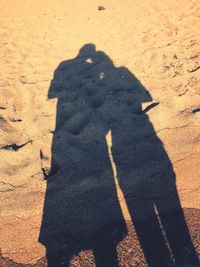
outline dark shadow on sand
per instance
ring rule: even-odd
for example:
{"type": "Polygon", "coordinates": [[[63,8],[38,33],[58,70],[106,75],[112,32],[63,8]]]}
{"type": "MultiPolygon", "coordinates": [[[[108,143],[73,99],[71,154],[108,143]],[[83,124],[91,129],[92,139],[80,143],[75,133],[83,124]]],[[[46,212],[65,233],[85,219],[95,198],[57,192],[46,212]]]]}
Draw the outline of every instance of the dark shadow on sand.
{"type": "Polygon", "coordinates": [[[152,101],[151,96],[135,76],[125,67],[115,67],[112,61],[103,51],[96,51],[94,44],[87,44],[81,48],[78,55],[74,59],[62,62],[55,71],[48,95],[49,99],[57,98],[56,128],[54,133],[52,145],[52,161],[51,172],[47,179],[47,188],[45,198],[43,216],[39,241],[45,245],[48,263],[48,267],[69,266],[70,258],[84,249],[92,249],[94,253],[97,267],[119,267],[116,246],[127,234],[126,226],[119,203],[106,141],[106,134],[111,130],[112,138],[112,153],[116,166],[120,186],[124,194],[131,217],[148,265],[152,267],[187,266],[198,266],[198,261],[183,214],[176,188],[176,178],[171,163],[162,143],[157,136],[147,114],[150,109],[155,108],[155,103],[142,111],[141,103],[152,101]]]}

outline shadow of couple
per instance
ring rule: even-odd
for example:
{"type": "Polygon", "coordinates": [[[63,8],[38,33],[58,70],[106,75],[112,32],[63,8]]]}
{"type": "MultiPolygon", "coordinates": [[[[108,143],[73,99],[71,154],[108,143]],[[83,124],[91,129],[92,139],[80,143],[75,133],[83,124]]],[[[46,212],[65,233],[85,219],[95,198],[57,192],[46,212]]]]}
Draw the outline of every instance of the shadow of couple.
{"type": "Polygon", "coordinates": [[[134,227],[148,266],[153,267],[178,266],[198,266],[198,261],[184,217],[177,191],[175,175],[169,158],[146,113],[157,104],[152,104],[142,111],[142,103],[153,101],[151,95],[131,72],[126,67],[115,67],[111,59],[103,51],[96,51],[94,44],[87,44],[80,49],[79,53],[74,59],[61,62],[55,72],[48,94],[48,99],[57,98],[56,128],[53,134],[51,171],[47,177],[47,186],[39,241],[45,245],[48,263],[48,267],[69,266],[71,257],[84,249],[92,249],[95,257],[97,267],[119,267],[117,256],[117,245],[127,234],[127,228],[119,202],[118,195],[111,162],[111,155],[116,168],[116,173],[119,187],[123,193],[134,227]],[[112,138],[112,144],[108,144],[106,136],[110,133],[112,138]]]}

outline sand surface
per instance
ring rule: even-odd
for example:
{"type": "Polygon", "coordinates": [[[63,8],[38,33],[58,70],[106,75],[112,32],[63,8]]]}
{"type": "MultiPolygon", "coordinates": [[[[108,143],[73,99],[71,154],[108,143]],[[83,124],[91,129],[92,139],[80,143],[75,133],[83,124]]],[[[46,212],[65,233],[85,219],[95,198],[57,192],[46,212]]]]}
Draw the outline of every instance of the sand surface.
{"type": "MultiPolygon", "coordinates": [[[[85,157],[92,158],[93,151],[87,153],[92,137],[101,132],[104,137],[99,141],[107,152],[102,156],[110,163],[113,176],[113,184],[116,190],[115,197],[118,204],[117,209],[122,210],[123,217],[128,224],[129,233],[118,247],[120,266],[147,266],[135,233],[126,195],[127,186],[119,181],[118,161],[128,166],[122,175],[129,173],[128,169],[133,163],[128,160],[146,152],[145,146],[141,146],[140,153],[131,154],[130,149],[134,149],[137,141],[130,146],[128,141],[144,136],[156,136],[155,146],[159,146],[160,153],[165,154],[165,162],[172,165],[169,175],[175,177],[175,185],[180,202],[180,206],[183,210],[192,241],[198,254],[200,252],[199,233],[200,185],[200,37],[200,2],[195,0],[160,1],[118,0],[103,1],[89,0],[55,0],[47,1],[33,0],[0,0],[1,15],[0,20],[0,173],[0,248],[2,256],[0,266],[45,266],[45,246],[38,241],[41,231],[41,224],[45,219],[45,205],[55,210],[54,203],[47,193],[48,186],[57,193],[56,206],[61,193],[67,197],[68,191],[56,191],[56,184],[47,182],[45,178],[51,170],[53,153],[59,162],[58,148],[61,144],[55,141],[59,118],[63,127],[60,131],[62,141],[67,130],[66,147],[71,141],[69,150],[62,149],[62,155],[68,162],[60,159],[60,170],[74,166],[84,170],[90,167],[90,161],[84,161],[85,157]],[[149,96],[140,101],[140,108],[132,103],[130,97],[122,92],[122,100],[132,109],[133,117],[141,113],[147,126],[141,131],[141,123],[136,130],[129,123],[129,109],[119,107],[114,101],[107,97],[107,87],[113,90],[119,86],[128,90],[133,82],[139,82],[143,89],[149,96]],[[102,100],[102,95],[94,98],[88,89],[98,73],[97,89],[101,85],[108,100],[102,100]],[[103,128],[104,122],[92,115],[95,109],[99,109],[106,122],[115,125],[103,128]],[[68,97],[73,105],[79,106],[79,110],[69,109],[63,97],[68,97]],[[65,119],[58,117],[62,105],[70,122],[65,124],[65,119]],[[69,95],[63,94],[61,88],[68,86],[73,90],[69,95]],[[78,55],[86,56],[87,64],[81,65],[78,55]],[[88,93],[91,100],[86,109],[83,103],[88,93]],[[89,66],[95,63],[96,67],[90,71],[88,76],[85,72],[89,66]],[[79,95],[79,87],[84,87],[85,93],[76,97],[74,91],[79,95]],[[124,83],[117,79],[124,75],[127,79],[124,83]],[[102,107],[104,102],[111,106],[110,110],[102,107]],[[98,133],[91,131],[93,121],[98,133]],[[120,121],[123,130],[114,124],[120,121]],[[49,93],[53,83],[53,98],[49,93]],[[89,52],[81,51],[83,47],[89,48],[89,52]],[[134,259],[132,248],[137,252],[134,259]],[[56,88],[62,92],[56,95],[56,88]],[[76,140],[79,135],[80,147],[76,140]],[[96,49],[93,57],[91,50],[96,49]],[[99,127],[96,121],[102,121],[99,127]],[[52,152],[53,146],[56,152],[52,152]]],[[[90,249],[84,251],[72,261],[72,266],[95,266],[90,249]]],[[[159,152],[154,160],[154,154],[141,159],[145,166],[139,164],[137,175],[148,174],[156,165],[150,161],[159,162],[159,152]]],[[[137,197],[142,204],[151,194],[139,187],[137,197]]],[[[160,191],[161,199],[171,188],[165,180],[160,191]]],[[[170,212],[174,207],[169,202],[164,204],[163,211],[170,212]]],[[[156,195],[159,188],[156,183],[151,185],[156,195]]],[[[160,163],[157,173],[165,174],[160,163]]],[[[138,218],[148,216],[144,211],[139,213],[138,218]]],[[[78,203],[76,197],[72,195],[72,203],[78,203]]],[[[57,174],[58,180],[62,182],[61,174],[57,174]]],[[[59,168],[56,164],[54,172],[59,168]]]]}

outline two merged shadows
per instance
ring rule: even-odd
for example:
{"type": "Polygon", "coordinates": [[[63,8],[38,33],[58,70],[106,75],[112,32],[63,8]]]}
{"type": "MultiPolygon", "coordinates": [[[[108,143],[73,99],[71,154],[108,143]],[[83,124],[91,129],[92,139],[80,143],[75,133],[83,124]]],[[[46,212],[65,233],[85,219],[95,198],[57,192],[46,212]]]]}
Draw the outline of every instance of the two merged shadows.
{"type": "Polygon", "coordinates": [[[127,229],[118,199],[110,158],[106,136],[110,132],[112,136],[112,156],[115,163],[119,185],[124,195],[133,224],[148,266],[152,267],[179,266],[198,266],[198,260],[187,227],[177,192],[175,174],[168,156],[151,123],[148,118],[147,111],[155,106],[150,106],[143,111],[141,107],[142,103],[152,101],[150,94],[130,71],[124,67],[115,67],[112,61],[103,51],[96,51],[94,44],[87,44],[80,49],[79,53],[74,59],[62,62],[55,71],[48,95],[48,99],[57,98],[57,105],[56,128],[54,132],[52,146],[52,161],[51,172],[47,179],[47,188],[45,198],[42,223],[39,240],[46,248],[48,267],[69,266],[71,257],[84,249],[92,249],[94,254],[97,267],[115,267],[119,266],[116,249],[117,245],[127,234],[127,229]]]}

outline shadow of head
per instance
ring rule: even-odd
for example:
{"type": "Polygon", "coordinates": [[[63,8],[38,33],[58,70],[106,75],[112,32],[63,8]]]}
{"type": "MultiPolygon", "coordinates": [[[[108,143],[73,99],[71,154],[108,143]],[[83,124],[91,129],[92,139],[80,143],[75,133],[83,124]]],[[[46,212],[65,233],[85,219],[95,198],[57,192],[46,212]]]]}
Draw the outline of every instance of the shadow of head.
{"type": "Polygon", "coordinates": [[[133,113],[138,114],[142,114],[142,109],[141,104],[147,102],[151,102],[152,98],[150,94],[136,77],[125,67],[116,67],[108,55],[102,51],[97,50],[95,44],[89,43],[83,46],[79,51],[78,55],[73,59],[61,62],[55,71],[54,76],[49,89],[48,96],[49,99],[55,98],[62,99],[67,97],[72,101],[76,100],[78,97],[82,106],[83,102],[87,103],[84,108],[101,108],[103,104],[105,105],[109,104],[116,108],[121,112],[127,108],[133,113]],[[94,102],[94,105],[90,104],[94,102]]]}

